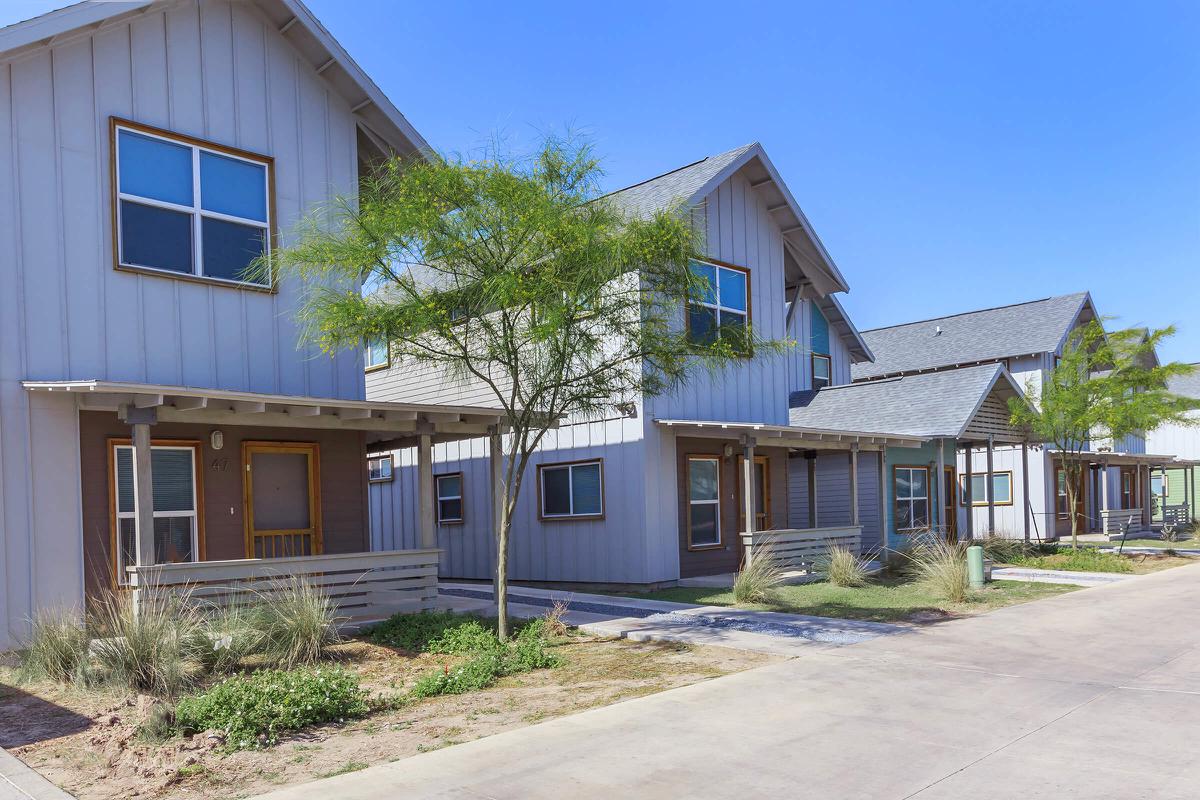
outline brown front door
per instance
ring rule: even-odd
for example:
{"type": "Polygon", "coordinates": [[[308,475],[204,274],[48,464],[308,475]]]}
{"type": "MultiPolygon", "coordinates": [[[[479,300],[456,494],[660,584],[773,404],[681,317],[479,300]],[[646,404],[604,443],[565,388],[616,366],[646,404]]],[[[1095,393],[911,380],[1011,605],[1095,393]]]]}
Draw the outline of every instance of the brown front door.
{"type": "Polygon", "coordinates": [[[320,521],[319,490],[319,449],[316,443],[264,442],[244,442],[243,447],[244,488],[246,531],[246,557],[251,558],[264,558],[317,555],[323,552],[320,521]]]}
{"type": "Polygon", "coordinates": [[[944,477],[942,509],[942,522],[946,538],[950,542],[957,541],[957,515],[956,511],[957,505],[956,501],[958,489],[954,468],[947,465],[944,469],[944,477]]]}
{"type": "MultiPolygon", "coordinates": [[[[1070,517],[1067,507],[1068,501],[1066,488],[1067,482],[1067,472],[1061,468],[1056,468],[1055,478],[1056,498],[1056,531],[1058,535],[1069,534],[1071,526],[1070,517]]],[[[1085,490],[1086,486],[1085,476],[1087,470],[1080,470],[1075,492],[1075,507],[1074,512],[1078,519],[1077,528],[1079,532],[1086,533],[1088,529],[1087,523],[1085,490]]]]}

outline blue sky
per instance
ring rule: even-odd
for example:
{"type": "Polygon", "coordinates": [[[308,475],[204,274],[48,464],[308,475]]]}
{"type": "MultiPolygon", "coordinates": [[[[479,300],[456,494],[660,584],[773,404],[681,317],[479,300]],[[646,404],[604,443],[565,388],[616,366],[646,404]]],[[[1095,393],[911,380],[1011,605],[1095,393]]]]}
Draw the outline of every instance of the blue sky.
{"type": "MultiPolygon", "coordinates": [[[[679,2],[580,4],[517,2],[490,16],[473,3],[308,0],[308,5],[434,146],[447,151],[468,151],[500,131],[518,147],[545,131],[574,126],[590,133],[606,162],[608,188],[616,188],[750,141],[761,141],[852,286],[844,302],[860,329],[1086,289],[1118,324],[1178,325],[1180,332],[1163,355],[1195,362],[1200,354],[1200,3],[1013,2],[679,2]]],[[[9,0],[0,11],[0,25],[54,7],[56,2],[9,0]]]]}

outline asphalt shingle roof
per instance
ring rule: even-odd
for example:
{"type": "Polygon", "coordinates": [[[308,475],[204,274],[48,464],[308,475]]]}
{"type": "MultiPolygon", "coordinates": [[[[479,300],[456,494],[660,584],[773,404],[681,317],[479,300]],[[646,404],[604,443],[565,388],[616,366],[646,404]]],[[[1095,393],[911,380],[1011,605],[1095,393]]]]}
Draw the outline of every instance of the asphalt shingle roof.
{"type": "Polygon", "coordinates": [[[1083,292],[861,332],[875,358],[874,362],[852,365],[852,378],[856,380],[980,361],[997,360],[1012,356],[1055,351],[1089,297],[1083,292]]]}
{"type": "Polygon", "coordinates": [[[1190,375],[1173,377],[1168,380],[1167,384],[1169,391],[1175,394],[1193,398],[1200,399],[1200,364],[1194,364],[1199,368],[1190,375]]]}
{"type": "Polygon", "coordinates": [[[629,214],[638,217],[649,217],[658,211],[688,200],[702,187],[758,143],[751,143],[726,152],[712,156],[607,195],[629,214]]]}
{"type": "Polygon", "coordinates": [[[963,431],[998,376],[1005,381],[1008,375],[1001,364],[986,364],[978,366],[829,387],[818,390],[793,393],[790,399],[790,425],[832,430],[850,430],[874,433],[904,434],[928,437],[955,437],[963,431]]]}

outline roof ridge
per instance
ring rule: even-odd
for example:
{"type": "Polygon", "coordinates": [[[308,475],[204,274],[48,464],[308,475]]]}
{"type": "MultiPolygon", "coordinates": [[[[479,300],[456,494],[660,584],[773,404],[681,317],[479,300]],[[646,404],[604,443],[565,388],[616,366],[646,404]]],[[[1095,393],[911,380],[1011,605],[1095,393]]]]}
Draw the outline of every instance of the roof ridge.
{"type": "Polygon", "coordinates": [[[934,322],[941,320],[1015,307],[1047,302],[1053,300],[1086,295],[1086,291],[1052,296],[989,307],[976,309],[936,317],[861,330],[862,334],[934,322]]]}
{"type": "Polygon", "coordinates": [[[611,191],[603,195],[599,199],[633,189],[667,176],[696,166],[705,162],[725,156],[738,151],[747,149],[756,145],[758,141],[753,141],[746,144],[718,153],[708,155],[700,159],[666,171],[643,180],[611,191]]]}

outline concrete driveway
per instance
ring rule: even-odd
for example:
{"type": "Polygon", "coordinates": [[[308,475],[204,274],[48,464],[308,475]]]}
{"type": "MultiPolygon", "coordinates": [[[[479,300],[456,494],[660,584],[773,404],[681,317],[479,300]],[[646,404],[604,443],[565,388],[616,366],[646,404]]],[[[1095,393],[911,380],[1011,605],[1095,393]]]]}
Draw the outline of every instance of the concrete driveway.
{"type": "Polygon", "coordinates": [[[960,799],[965,798],[1200,798],[1200,564],[846,647],[814,650],[810,655],[747,672],[599,709],[269,795],[272,800],[399,798],[737,798],[759,797],[960,799]]]}

